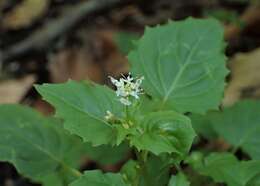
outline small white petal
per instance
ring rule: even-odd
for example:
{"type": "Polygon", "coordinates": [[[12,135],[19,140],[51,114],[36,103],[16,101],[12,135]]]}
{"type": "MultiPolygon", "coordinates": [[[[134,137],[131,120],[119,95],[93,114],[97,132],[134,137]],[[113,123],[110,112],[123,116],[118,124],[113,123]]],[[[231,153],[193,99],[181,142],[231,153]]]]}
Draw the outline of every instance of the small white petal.
{"type": "Polygon", "coordinates": [[[127,106],[131,105],[131,103],[128,99],[124,98],[120,98],[120,102],[125,105],[127,106]]]}
{"type": "Polygon", "coordinates": [[[112,83],[116,86],[118,86],[119,83],[120,82],[112,77],[109,77],[112,83]]]}

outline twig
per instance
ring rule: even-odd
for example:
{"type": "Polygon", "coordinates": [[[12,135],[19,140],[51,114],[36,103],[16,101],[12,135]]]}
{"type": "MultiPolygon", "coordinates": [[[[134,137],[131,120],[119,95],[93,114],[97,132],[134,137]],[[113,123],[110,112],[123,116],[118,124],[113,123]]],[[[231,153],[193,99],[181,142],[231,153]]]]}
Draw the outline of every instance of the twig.
{"type": "Polygon", "coordinates": [[[1,61],[9,61],[28,52],[32,50],[39,50],[46,49],[50,43],[61,35],[65,33],[75,26],[81,19],[92,14],[115,6],[120,4],[121,0],[91,0],[89,1],[85,1],[77,5],[71,10],[62,16],[54,20],[50,21],[40,29],[37,30],[24,40],[20,42],[15,44],[2,52],[1,61]]]}

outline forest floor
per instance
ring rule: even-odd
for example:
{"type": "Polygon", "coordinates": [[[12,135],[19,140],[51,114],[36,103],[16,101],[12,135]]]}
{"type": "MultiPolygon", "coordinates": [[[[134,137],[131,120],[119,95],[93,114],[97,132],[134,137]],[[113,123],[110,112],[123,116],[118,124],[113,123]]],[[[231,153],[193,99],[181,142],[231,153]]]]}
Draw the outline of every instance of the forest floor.
{"type": "MultiPolygon", "coordinates": [[[[228,0],[140,0],[88,0],[0,0],[0,104],[7,103],[21,103],[35,108],[44,114],[49,115],[53,113],[53,108],[42,100],[33,88],[33,84],[65,82],[69,79],[80,80],[87,79],[104,84],[109,84],[108,79],[109,75],[117,77],[128,72],[128,64],[125,56],[132,46],[130,41],[139,37],[143,33],[145,26],[152,26],[165,23],[170,19],[175,20],[181,20],[190,16],[199,18],[212,17],[219,19],[223,24],[225,31],[225,39],[227,43],[226,55],[229,57],[228,66],[231,72],[228,78],[229,86],[227,87],[223,104],[229,105],[242,98],[260,98],[260,6],[258,1],[228,0]]],[[[0,185],[7,186],[26,186],[35,185],[19,175],[9,163],[0,163],[0,185]]],[[[90,160],[81,166],[85,169],[91,169],[98,166],[90,160]]],[[[119,165],[100,167],[104,170],[117,170],[119,165]]]]}

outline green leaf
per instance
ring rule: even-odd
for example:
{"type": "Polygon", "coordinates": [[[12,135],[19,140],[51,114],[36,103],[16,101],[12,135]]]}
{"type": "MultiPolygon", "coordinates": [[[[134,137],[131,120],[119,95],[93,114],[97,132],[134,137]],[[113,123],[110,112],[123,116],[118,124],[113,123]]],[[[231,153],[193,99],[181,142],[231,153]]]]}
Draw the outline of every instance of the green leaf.
{"type": "Polygon", "coordinates": [[[189,118],[181,114],[171,111],[162,111],[160,112],[156,112],[146,115],[139,123],[139,133],[133,136],[130,136],[130,144],[135,146],[139,150],[147,150],[157,155],[161,153],[173,153],[178,156],[182,157],[188,152],[191,146],[193,140],[195,136],[195,133],[191,125],[189,118]]]}
{"type": "Polygon", "coordinates": [[[190,186],[190,184],[185,175],[181,173],[179,173],[175,176],[172,176],[171,178],[168,186],[190,186]]]}
{"type": "Polygon", "coordinates": [[[124,182],[123,178],[122,177],[119,173],[109,173],[103,174],[101,171],[97,170],[93,170],[91,171],[85,171],[83,176],[69,185],[70,186],[88,186],[86,185],[93,186],[127,186],[124,182]]]}
{"type": "Polygon", "coordinates": [[[201,168],[203,164],[203,160],[204,156],[202,152],[198,151],[192,151],[192,153],[185,159],[185,163],[187,163],[193,167],[195,169],[201,168]]]}
{"type": "Polygon", "coordinates": [[[150,186],[167,185],[167,184],[169,180],[170,171],[170,167],[172,166],[170,158],[162,156],[163,155],[159,156],[151,155],[147,160],[145,164],[145,168],[143,168],[147,171],[144,171],[143,176],[141,176],[141,184],[139,185],[145,186],[149,185],[150,186]]]}
{"type": "Polygon", "coordinates": [[[193,113],[190,117],[191,121],[193,127],[196,132],[197,133],[204,137],[208,139],[214,139],[218,136],[215,130],[213,129],[211,115],[215,113],[213,112],[208,112],[206,115],[194,114],[193,113]]]}
{"type": "Polygon", "coordinates": [[[144,94],[140,96],[140,104],[138,106],[138,114],[142,116],[143,115],[147,114],[151,112],[155,112],[158,111],[158,107],[160,107],[161,101],[156,99],[153,99],[144,94]]]}
{"type": "MultiPolygon", "coordinates": [[[[74,136],[69,135],[62,127],[61,123],[57,120],[42,117],[40,114],[29,108],[16,105],[0,105],[0,161],[7,161],[13,164],[20,173],[32,179],[32,180],[47,183],[51,180],[50,176],[55,174],[57,176],[52,176],[54,180],[58,180],[61,182],[67,183],[75,178],[79,174],[74,168],[78,167],[82,152],[81,147],[82,143],[74,136]]],[[[48,186],[52,184],[44,184],[48,186]]]]}
{"type": "Polygon", "coordinates": [[[130,151],[130,149],[127,144],[124,143],[119,145],[120,146],[115,146],[113,147],[109,145],[102,145],[95,147],[88,143],[87,143],[83,145],[87,156],[91,159],[102,165],[108,165],[115,164],[127,157],[127,155],[130,151]]]}
{"type": "Polygon", "coordinates": [[[259,173],[260,173],[260,161],[255,160],[245,161],[238,161],[235,156],[229,153],[213,153],[207,157],[204,161],[204,165],[197,170],[203,175],[212,177],[216,182],[223,183],[227,183],[228,186],[246,186],[249,181],[253,178],[259,173]]]}
{"type": "Polygon", "coordinates": [[[127,183],[131,185],[146,186],[150,186],[167,185],[169,178],[171,164],[170,159],[160,157],[152,155],[148,157],[148,158],[144,165],[143,170],[141,170],[142,168],[138,163],[137,161],[130,160],[122,167],[121,172],[126,182],[127,183]]]}
{"type": "Polygon", "coordinates": [[[138,161],[130,160],[128,162],[124,164],[124,165],[121,169],[121,171],[120,171],[126,183],[130,185],[132,184],[133,185],[137,185],[139,184],[139,180],[138,179],[140,174],[140,170],[139,172],[140,167],[137,162],[138,161]]]}
{"type": "Polygon", "coordinates": [[[59,176],[60,178],[59,174],[52,173],[52,174],[42,177],[41,176],[42,184],[44,186],[55,186],[53,185],[58,186],[64,186],[63,184],[63,180],[60,179],[59,176]]]}
{"type": "Polygon", "coordinates": [[[115,144],[116,140],[117,132],[115,128],[105,120],[106,112],[109,111],[117,117],[121,117],[123,110],[123,106],[118,100],[113,90],[109,89],[108,87],[102,86],[87,82],[82,82],[68,81],[67,83],[61,84],[45,84],[36,86],[36,88],[46,101],[50,102],[56,109],[56,116],[61,118],[65,120],[65,128],[72,133],[82,137],[85,142],[90,142],[94,145],[108,144],[115,144]]]}
{"type": "Polygon", "coordinates": [[[180,112],[185,112],[204,113],[210,109],[217,109],[222,98],[227,70],[225,67],[226,58],[223,51],[224,47],[223,36],[223,29],[217,21],[212,19],[207,19],[201,20],[189,18],[183,21],[170,22],[166,25],[160,26],[153,28],[146,28],[144,36],[136,43],[136,47],[128,56],[131,66],[131,70],[135,76],[144,76],[143,86],[145,91],[153,97],[162,101],[160,108],[174,109],[180,112]]]}
{"type": "Polygon", "coordinates": [[[125,55],[127,55],[130,50],[134,48],[134,43],[133,41],[138,39],[139,38],[137,34],[132,33],[128,32],[118,32],[115,36],[115,41],[118,46],[120,51],[125,55]]]}
{"type": "Polygon", "coordinates": [[[259,113],[260,107],[260,101],[246,100],[247,101],[242,101],[229,108],[224,108],[223,112],[219,112],[212,114],[211,118],[211,122],[215,131],[229,143],[237,148],[241,147],[246,152],[254,159],[260,160],[260,135],[259,137],[260,131],[260,117],[259,113]]]}
{"type": "Polygon", "coordinates": [[[260,184],[260,174],[257,175],[252,179],[250,181],[247,185],[248,186],[259,186],[260,184]]]}

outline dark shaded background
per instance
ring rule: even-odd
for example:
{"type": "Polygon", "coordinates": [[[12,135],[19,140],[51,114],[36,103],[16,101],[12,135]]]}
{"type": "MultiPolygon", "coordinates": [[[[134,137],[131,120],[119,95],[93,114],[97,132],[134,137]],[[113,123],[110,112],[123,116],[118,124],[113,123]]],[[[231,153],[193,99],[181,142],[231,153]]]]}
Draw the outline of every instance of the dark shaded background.
{"type": "MultiPolygon", "coordinates": [[[[254,0],[146,0],[27,0],[0,0],[0,103],[20,103],[32,106],[46,115],[50,114],[54,111],[49,105],[42,101],[33,88],[33,83],[39,84],[48,82],[55,83],[63,82],[70,78],[75,80],[90,79],[96,82],[109,84],[107,75],[118,76],[129,71],[125,55],[129,48],[129,39],[138,37],[143,33],[145,25],[151,26],[165,23],[168,19],[181,20],[191,16],[200,18],[205,17],[215,17],[221,21],[225,30],[225,39],[228,45],[226,53],[229,58],[228,66],[232,73],[227,79],[230,83],[227,89],[223,104],[231,104],[239,99],[251,97],[256,98],[260,97],[260,77],[259,73],[260,67],[260,11],[259,2],[254,0]]],[[[20,186],[31,185],[28,180],[19,176],[13,167],[7,163],[0,163],[0,185],[7,186],[20,186]]],[[[82,169],[93,169],[98,165],[93,161],[88,161],[82,165],[82,169]]],[[[106,170],[117,170],[119,165],[112,165],[108,167],[98,167],[106,170]]]]}

